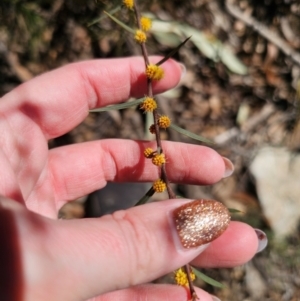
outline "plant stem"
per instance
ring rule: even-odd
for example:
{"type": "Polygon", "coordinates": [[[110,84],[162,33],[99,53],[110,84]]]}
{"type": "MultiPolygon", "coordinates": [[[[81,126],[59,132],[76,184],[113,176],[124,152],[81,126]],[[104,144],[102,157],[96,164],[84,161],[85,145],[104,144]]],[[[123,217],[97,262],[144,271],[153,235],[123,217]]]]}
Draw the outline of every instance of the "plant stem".
{"type": "Polygon", "coordinates": [[[199,299],[196,293],[193,283],[191,279],[190,272],[191,274],[191,269],[189,264],[186,264],[184,267],[185,273],[186,273],[189,285],[190,294],[191,296],[191,300],[194,301],[197,299],[199,299]]]}
{"type": "MultiPolygon", "coordinates": [[[[161,143],[160,130],[158,125],[158,121],[159,115],[157,110],[156,108],[153,112],[154,126],[158,153],[163,153],[162,142],[161,143]]],[[[170,198],[176,198],[176,194],[173,191],[170,185],[170,181],[168,179],[166,171],[165,164],[163,164],[161,168],[161,175],[162,179],[166,184],[169,197],[170,198]]],[[[141,48],[145,63],[146,67],[150,64],[150,63],[147,50],[145,43],[141,43],[141,48]]],[[[139,10],[137,5],[137,1],[134,1],[134,10],[137,21],[138,28],[141,30],[140,15],[139,10]]],[[[147,94],[149,97],[153,97],[152,79],[147,79],[147,94]]]]}
{"type": "MultiPolygon", "coordinates": [[[[157,120],[158,122],[159,114],[156,108],[153,112],[154,125],[157,147],[157,152],[161,154],[163,151],[161,139],[160,135],[160,131],[157,120]]],[[[171,187],[170,182],[167,175],[165,164],[162,164],[161,171],[161,178],[166,184],[168,195],[170,199],[175,199],[176,195],[171,187]]],[[[188,281],[191,298],[192,301],[199,299],[195,291],[193,283],[190,276],[190,268],[189,264],[184,266],[185,273],[186,271],[188,281]]],[[[142,43],[141,46],[142,55],[143,55],[145,63],[146,68],[150,63],[147,50],[145,43],[142,43]]],[[[141,31],[140,15],[139,8],[138,10],[137,0],[134,0],[134,11],[138,27],[141,31]]],[[[153,97],[153,93],[152,80],[147,78],[147,94],[149,97],[153,97]]]]}

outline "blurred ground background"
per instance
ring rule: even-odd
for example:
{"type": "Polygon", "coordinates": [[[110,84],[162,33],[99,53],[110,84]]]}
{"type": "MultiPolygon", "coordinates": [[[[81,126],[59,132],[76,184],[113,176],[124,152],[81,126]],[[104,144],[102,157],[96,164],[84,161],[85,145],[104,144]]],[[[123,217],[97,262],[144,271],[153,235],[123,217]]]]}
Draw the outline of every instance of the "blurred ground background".
{"type": "MultiPolygon", "coordinates": [[[[300,163],[299,159],[300,141],[299,103],[300,93],[300,2],[290,0],[268,0],[222,1],[218,0],[170,1],[143,1],[141,9],[157,18],[148,46],[149,54],[165,54],[191,34],[192,38],[174,57],[187,66],[187,74],[177,89],[159,97],[160,111],[170,116],[173,123],[214,141],[216,150],[233,161],[236,169],[234,175],[211,187],[202,187],[174,185],[178,193],[190,198],[213,198],[221,201],[229,207],[241,210],[241,214],[234,214],[233,219],[242,220],[265,231],[270,239],[268,248],[247,265],[233,269],[208,270],[204,272],[227,286],[223,289],[215,289],[203,283],[197,283],[224,301],[254,301],[258,300],[291,301],[300,300],[299,218],[300,214],[300,163]]],[[[140,51],[130,35],[107,18],[102,19],[89,28],[89,23],[101,16],[104,9],[109,11],[120,5],[118,1],[82,0],[41,0],[37,1],[1,0],[0,5],[0,96],[4,95],[19,84],[39,74],[71,62],[95,58],[104,58],[139,55],[140,51]]],[[[137,108],[128,110],[90,115],[83,123],[71,132],[50,142],[50,147],[98,139],[119,137],[131,139],[145,139],[145,116],[137,108]]],[[[127,184],[119,185],[109,184],[107,188],[68,205],[60,213],[61,218],[77,218],[85,216],[98,216],[115,210],[132,206],[132,202],[139,198],[147,188],[147,184],[127,184]]],[[[167,131],[163,134],[163,139],[198,143],[175,132],[167,131]]],[[[132,19],[122,8],[116,15],[131,25],[132,19]]]]}

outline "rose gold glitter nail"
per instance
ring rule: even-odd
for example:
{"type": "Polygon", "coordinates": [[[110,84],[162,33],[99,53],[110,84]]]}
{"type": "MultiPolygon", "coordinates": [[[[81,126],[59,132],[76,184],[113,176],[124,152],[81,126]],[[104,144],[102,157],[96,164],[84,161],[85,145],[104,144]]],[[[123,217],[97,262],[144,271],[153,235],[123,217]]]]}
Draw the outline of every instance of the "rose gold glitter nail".
{"type": "Polygon", "coordinates": [[[203,245],[212,241],[221,235],[225,231],[229,224],[230,220],[230,215],[228,210],[222,203],[212,200],[196,200],[192,202],[185,204],[174,210],[173,215],[175,226],[179,236],[182,246],[186,249],[203,245]]]}

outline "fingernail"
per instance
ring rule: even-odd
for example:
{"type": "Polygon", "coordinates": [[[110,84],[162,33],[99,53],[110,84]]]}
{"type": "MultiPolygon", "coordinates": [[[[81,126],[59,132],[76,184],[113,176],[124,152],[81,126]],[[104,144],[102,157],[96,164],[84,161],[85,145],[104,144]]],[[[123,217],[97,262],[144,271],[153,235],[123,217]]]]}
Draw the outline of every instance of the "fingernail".
{"type": "Polygon", "coordinates": [[[266,233],[259,229],[254,229],[256,234],[258,238],[258,246],[256,254],[257,253],[258,253],[265,249],[268,243],[268,239],[266,233]]]}
{"type": "Polygon", "coordinates": [[[180,242],[184,249],[187,249],[201,246],[214,240],[224,232],[228,226],[230,221],[230,215],[228,210],[222,203],[212,200],[196,200],[194,201],[183,205],[173,211],[173,218],[175,226],[180,242]]]}
{"type": "Polygon", "coordinates": [[[213,301],[221,301],[218,297],[211,295],[213,301]]]}
{"type": "Polygon", "coordinates": [[[181,70],[181,75],[180,79],[181,79],[185,76],[186,72],[186,68],[184,64],[180,63],[179,63],[181,70]]]}
{"type": "Polygon", "coordinates": [[[234,171],[234,166],[233,164],[228,158],[224,157],[223,158],[225,165],[225,171],[223,177],[224,178],[228,177],[232,175],[234,171]]]}

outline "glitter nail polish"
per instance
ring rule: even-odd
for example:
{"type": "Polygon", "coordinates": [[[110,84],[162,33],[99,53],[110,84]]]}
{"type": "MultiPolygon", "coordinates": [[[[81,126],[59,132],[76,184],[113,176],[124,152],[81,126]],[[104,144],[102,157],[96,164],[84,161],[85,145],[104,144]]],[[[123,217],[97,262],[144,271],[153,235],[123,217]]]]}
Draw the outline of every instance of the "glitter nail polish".
{"type": "Polygon", "coordinates": [[[228,210],[222,203],[212,200],[205,200],[196,200],[190,203],[185,204],[174,210],[173,217],[178,235],[182,246],[187,249],[200,246],[209,243],[221,235],[225,231],[229,224],[230,220],[230,215],[228,210]]]}

